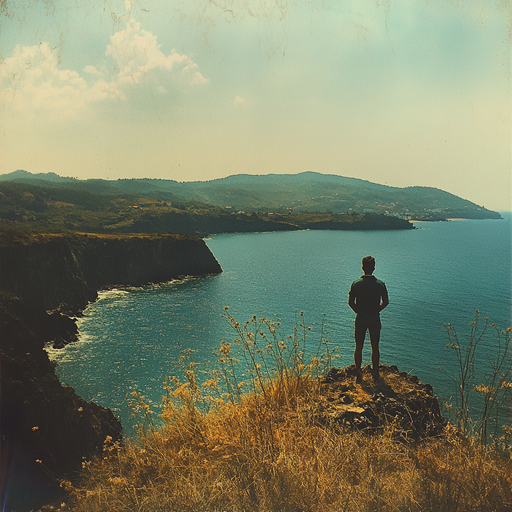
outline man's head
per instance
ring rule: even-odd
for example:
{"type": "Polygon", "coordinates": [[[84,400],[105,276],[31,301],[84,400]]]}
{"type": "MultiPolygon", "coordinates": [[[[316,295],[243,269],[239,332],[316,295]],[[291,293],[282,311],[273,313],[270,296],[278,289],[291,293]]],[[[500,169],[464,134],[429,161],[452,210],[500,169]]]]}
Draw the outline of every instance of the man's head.
{"type": "Polygon", "coordinates": [[[371,256],[365,256],[362,260],[362,268],[365,274],[367,275],[371,275],[375,269],[375,258],[371,256]]]}

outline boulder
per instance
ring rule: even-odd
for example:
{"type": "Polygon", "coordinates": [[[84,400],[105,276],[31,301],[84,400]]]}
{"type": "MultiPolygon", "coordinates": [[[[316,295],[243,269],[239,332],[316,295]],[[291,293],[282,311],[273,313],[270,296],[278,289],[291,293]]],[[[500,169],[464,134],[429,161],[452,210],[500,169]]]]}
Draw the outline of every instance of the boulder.
{"type": "Polygon", "coordinates": [[[336,423],[342,426],[359,430],[369,433],[382,431],[386,428],[391,428],[393,436],[406,441],[441,435],[448,421],[442,416],[438,399],[434,396],[432,385],[421,382],[417,377],[401,371],[395,366],[380,365],[380,379],[375,381],[369,366],[362,368],[362,379],[360,383],[356,382],[357,368],[353,365],[345,368],[332,368],[322,380],[322,402],[319,406],[319,419],[323,422],[336,423]]]}

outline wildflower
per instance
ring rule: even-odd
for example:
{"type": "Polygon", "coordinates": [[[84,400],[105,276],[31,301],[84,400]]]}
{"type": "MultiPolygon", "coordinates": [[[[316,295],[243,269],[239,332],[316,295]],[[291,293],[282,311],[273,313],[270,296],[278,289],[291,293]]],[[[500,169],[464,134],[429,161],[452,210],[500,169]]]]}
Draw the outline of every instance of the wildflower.
{"type": "Polygon", "coordinates": [[[78,410],[78,412],[83,412],[83,407],[79,407],[78,410]]]}
{"type": "Polygon", "coordinates": [[[73,489],[73,487],[70,481],[64,480],[60,482],[60,487],[64,488],[67,491],[69,491],[73,489]]]}
{"type": "Polygon", "coordinates": [[[36,431],[40,429],[39,428],[38,426],[34,426],[33,428],[32,426],[32,431],[36,431]]]}
{"type": "Polygon", "coordinates": [[[126,485],[127,482],[126,479],[119,477],[112,477],[108,479],[108,482],[112,484],[115,487],[126,485]]]}
{"type": "Polygon", "coordinates": [[[36,459],[36,463],[41,464],[42,464],[42,460],[38,459],[36,459]]]}

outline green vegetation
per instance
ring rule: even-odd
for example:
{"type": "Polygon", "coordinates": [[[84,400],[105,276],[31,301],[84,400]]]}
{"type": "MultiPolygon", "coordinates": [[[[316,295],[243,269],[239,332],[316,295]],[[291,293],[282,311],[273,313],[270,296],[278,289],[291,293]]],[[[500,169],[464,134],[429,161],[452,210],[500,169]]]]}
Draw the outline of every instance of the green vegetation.
{"type": "MultiPolygon", "coordinates": [[[[321,334],[317,356],[307,362],[304,350],[308,330],[303,321],[290,336],[280,337],[278,323],[254,318],[242,325],[226,314],[235,333],[233,342],[222,341],[215,370],[205,376],[202,368],[183,357],[185,381],[172,378],[166,382],[161,428],[153,425],[154,414],[141,396],[133,392],[134,410],[141,418],[138,441],[121,443],[106,439],[102,458],[84,462],[80,482],[61,482],[68,493],[65,502],[53,508],[62,511],[225,511],[426,511],[437,512],[506,511],[512,508],[512,487],[509,437],[498,446],[485,446],[464,429],[449,425],[442,434],[414,440],[403,438],[396,416],[373,432],[356,430],[321,416],[322,406],[330,399],[326,391],[325,371],[335,356],[321,334]],[[249,367],[246,371],[238,370],[242,361],[249,367]]],[[[416,393],[406,388],[408,380],[385,375],[383,383],[374,383],[367,372],[361,384],[355,384],[355,374],[343,386],[363,401],[386,388],[393,393],[416,393]]]]}
{"type": "Polygon", "coordinates": [[[211,205],[194,200],[173,202],[126,194],[108,195],[62,187],[42,187],[24,183],[0,182],[0,230],[51,232],[75,231],[93,233],[140,233],[177,232],[203,236],[210,233],[231,232],[248,232],[305,229],[413,229],[412,224],[396,217],[372,214],[349,214],[335,215],[331,213],[281,214],[270,212],[247,213],[211,205]]]}
{"type": "Polygon", "coordinates": [[[6,181],[114,196],[126,195],[178,204],[187,204],[191,200],[210,205],[236,212],[309,213],[315,212],[348,213],[370,213],[394,215],[417,220],[444,220],[448,218],[500,218],[499,214],[449,193],[431,187],[412,187],[402,188],[385,186],[357,179],[311,172],[305,172],[293,175],[281,175],[273,174],[257,176],[240,175],[204,182],[178,182],[171,180],[145,179],[125,179],[113,181],[101,180],[79,180],[72,178],[63,178],[51,173],[34,175],[24,171],[17,171],[0,177],[0,181],[6,181]]]}

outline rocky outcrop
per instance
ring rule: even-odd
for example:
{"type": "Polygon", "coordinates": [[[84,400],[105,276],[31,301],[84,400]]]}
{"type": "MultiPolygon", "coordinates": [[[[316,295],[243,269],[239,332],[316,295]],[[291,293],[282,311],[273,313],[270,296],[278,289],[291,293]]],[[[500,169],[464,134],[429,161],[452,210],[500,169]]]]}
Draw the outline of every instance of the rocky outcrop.
{"type": "Polygon", "coordinates": [[[76,315],[91,301],[96,299],[98,289],[118,285],[138,285],[169,280],[184,275],[196,275],[221,272],[220,266],[203,241],[197,238],[178,235],[129,236],[55,235],[19,236],[13,238],[0,237],[0,467],[1,471],[0,494],[2,509],[22,511],[36,508],[60,495],[59,478],[72,479],[78,474],[84,459],[100,454],[106,437],[110,436],[115,440],[121,438],[121,425],[112,412],[93,403],[88,403],[76,395],[73,388],[61,385],[55,374],[54,367],[43,348],[49,340],[60,346],[77,338],[76,323],[67,315],[76,315]]]}
{"type": "Polygon", "coordinates": [[[0,289],[6,290],[21,298],[31,310],[53,310],[58,308],[80,310],[97,297],[97,290],[114,285],[140,285],[152,282],[161,282],[185,275],[197,275],[221,272],[221,267],[203,240],[191,236],[170,234],[148,235],[104,235],[68,234],[64,235],[46,234],[22,237],[12,240],[0,239],[0,289]]]}
{"type": "Polygon", "coordinates": [[[58,496],[60,492],[58,477],[72,478],[81,466],[82,460],[101,453],[102,444],[108,434],[118,440],[121,436],[121,424],[110,411],[77,396],[71,387],[62,386],[55,375],[54,367],[43,350],[38,318],[34,317],[19,299],[0,291],[0,345],[1,379],[0,438],[2,477],[1,496],[7,510],[28,510],[58,496]]]}
{"type": "Polygon", "coordinates": [[[395,366],[380,365],[380,380],[375,382],[368,366],[362,369],[362,379],[360,383],[356,382],[356,369],[353,365],[346,368],[332,368],[323,380],[323,400],[318,409],[321,421],[338,424],[345,427],[352,428],[370,433],[380,431],[385,428],[390,427],[394,436],[403,440],[411,440],[440,435],[446,426],[448,421],[441,415],[438,399],[433,395],[432,385],[422,383],[417,377],[401,371],[395,366]]]}

